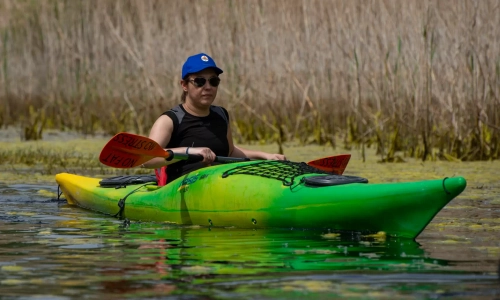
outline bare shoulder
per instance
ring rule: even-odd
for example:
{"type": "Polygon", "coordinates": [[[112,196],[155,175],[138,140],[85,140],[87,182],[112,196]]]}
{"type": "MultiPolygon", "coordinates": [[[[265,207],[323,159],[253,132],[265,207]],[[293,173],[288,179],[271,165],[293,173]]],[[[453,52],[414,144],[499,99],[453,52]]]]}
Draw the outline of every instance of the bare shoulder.
{"type": "Polygon", "coordinates": [[[158,125],[159,126],[166,127],[164,126],[173,128],[173,121],[169,116],[165,115],[161,115],[155,122],[153,126],[154,127],[158,125]]]}
{"type": "Polygon", "coordinates": [[[155,122],[152,127],[149,137],[165,147],[168,143],[170,141],[173,130],[173,122],[171,118],[166,115],[161,115],[155,122]]]}

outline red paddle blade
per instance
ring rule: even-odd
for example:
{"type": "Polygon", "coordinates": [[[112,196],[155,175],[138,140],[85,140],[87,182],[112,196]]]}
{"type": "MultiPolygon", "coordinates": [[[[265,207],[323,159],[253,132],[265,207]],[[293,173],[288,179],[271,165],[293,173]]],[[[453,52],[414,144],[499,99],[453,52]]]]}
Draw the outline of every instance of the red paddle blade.
{"type": "Polygon", "coordinates": [[[128,168],[137,167],[155,157],[163,157],[167,158],[171,155],[166,151],[157,143],[155,141],[145,137],[128,133],[118,133],[102,148],[99,159],[101,163],[108,166],[118,168],[128,168]]]}
{"type": "Polygon", "coordinates": [[[308,162],[307,164],[321,170],[339,175],[342,175],[346,168],[350,159],[351,155],[349,154],[342,154],[344,155],[339,155],[327,157],[322,158],[308,162]]]}
{"type": "Polygon", "coordinates": [[[139,166],[144,163],[150,160],[152,157],[148,156],[144,156],[136,154],[120,151],[112,148],[108,148],[104,147],[101,152],[99,159],[102,164],[112,167],[117,168],[131,168],[139,166]]]}

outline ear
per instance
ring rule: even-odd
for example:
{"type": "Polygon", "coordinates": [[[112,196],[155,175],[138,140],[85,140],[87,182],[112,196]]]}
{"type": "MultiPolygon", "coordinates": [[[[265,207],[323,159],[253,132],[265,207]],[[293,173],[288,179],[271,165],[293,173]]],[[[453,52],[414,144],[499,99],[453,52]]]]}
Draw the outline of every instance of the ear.
{"type": "Polygon", "coordinates": [[[182,87],[184,92],[187,92],[188,88],[188,81],[182,80],[180,80],[179,83],[182,87]]]}

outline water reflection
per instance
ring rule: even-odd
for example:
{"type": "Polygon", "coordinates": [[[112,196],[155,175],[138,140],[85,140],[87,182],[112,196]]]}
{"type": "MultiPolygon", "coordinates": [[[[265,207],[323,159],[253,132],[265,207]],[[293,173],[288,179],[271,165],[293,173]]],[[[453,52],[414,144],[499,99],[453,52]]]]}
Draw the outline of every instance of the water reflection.
{"type": "MultiPolygon", "coordinates": [[[[208,298],[295,298],[304,296],[339,297],[405,298],[422,297],[426,298],[452,295],[462,297],[489,297],[499,295],[497,275],[491,272],[482,259],[470,257],[468,263],[475,263],[482,272],[470,272],[452,257],[431,255],[431,247],[409,240],[389,238],[382,235],[365,236],[353,233],[335,233],[307,230],[274,229],[270,230],[245,230],[234,228],[181,227],[155,223],[132,223],[128,226],[116,219],[69,206],[46,196],[39,196],[41,188],[53,194],[55,189],[45,186],[21,186],[0,187],[0,282],[3,296],[39,295],[46,297],[77,297],[84,293],[89,298],[157,297],[166,295],[208,298]]],[[[469,250],[469,245],[453,244],[455,251],[469,250]]]]}
{"type": "MultiPolygon", "coordinates": [[[[84,276],[90,284],[99,282],[101,292],[108,294],[127,293],[125,294],[164,293],[188,289],[191,285],[215,287],[235,279],[245,285],[257,279],[263,287],[270,283],[272,288],[296,290],[300,287],[305,290],[322,291],[333,283],[325,283],[318,288],[316,281],[343,280],[352,276],[352,271],[363,275],[373,271],[396,272],[431,271],[446,266],[447,262],[425,257],[425,253],[415,241],[392,239],[387,240],[350,234],[337,235],[311,231],[283,230],[243,230],[232,228],[178,227],[147,223],[133,223],[127,227],[115,223],[111,226],[102,226],[88,220],[78,221],[59,221],[56,226],[60,228],[80,228],[89,234],[85,237],[78,237],[86,242],[82,245],[89,245],[88,240],[98,237],[104,251],[96,262],[95,252],[87,253],[94,247],[89,247],[85,253],[79,253],[79,260],[94,261],[92,269],[99,270],[96,274],[84,276]],[[276,278],[285,279],[286,283],[291,280],[290,286],[276,286],[276,278]],[[333,270],[337,275],[350,270],[347,276],[339,275],[330,278],[333,270]],[[308,283],[298,282],[305,279],[308,283]]],[[[75,241],[49,239],[50,243],[61,248],[70,249],[64,245],[75,241]]],[[[74,271],[82,271],[75,266],[74,271]]],[[[238,290],[240,286],[232,286],[238,290]]]]}

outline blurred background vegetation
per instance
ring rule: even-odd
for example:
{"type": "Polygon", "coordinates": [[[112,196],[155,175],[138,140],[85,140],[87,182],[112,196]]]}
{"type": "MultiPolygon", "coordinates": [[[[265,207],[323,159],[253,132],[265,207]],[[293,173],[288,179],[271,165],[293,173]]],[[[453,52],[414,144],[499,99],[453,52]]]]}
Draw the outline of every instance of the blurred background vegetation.
{"type": "Polygon", "coordinates": [[[181,89],[179,83],[182,64],[187,56],[200,52],[209,53],[224,71],[216,104],[225,106],[230,112],[234,137],[240,142],[284,143],[294,140],[302,145],[319,144],[345,149],[375,147],[382,161],[394,161],[404,155],[421,159],[472,160],[498,159],[500,151],[500,2],[496,0],[381,1],[285,0],[197,0],[185,1],[163,0],[0,0],[0,127],[19,127],[24,140],[42,139],[44,130],[53,129],[91,134],[127,131],[148,135],[150,126],[161,113],[180,102],[181,89]]]}

